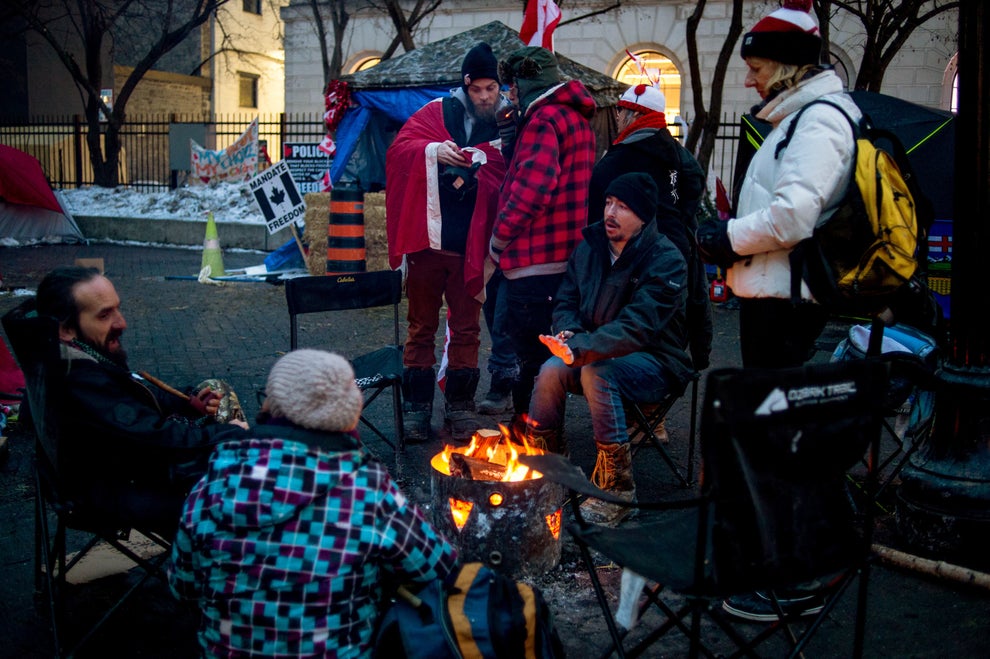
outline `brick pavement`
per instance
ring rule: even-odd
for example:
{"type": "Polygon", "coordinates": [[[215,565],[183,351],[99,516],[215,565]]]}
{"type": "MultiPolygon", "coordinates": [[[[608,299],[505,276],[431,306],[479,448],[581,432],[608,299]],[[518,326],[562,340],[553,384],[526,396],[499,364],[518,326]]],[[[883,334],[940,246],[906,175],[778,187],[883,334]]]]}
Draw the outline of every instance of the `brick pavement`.
{"type": "MultiPolygon", "coordinates": [[[[282,287],[268,283],[231,283],[221,288],[167,277],[195,275],[199,270],[201,250],[97,244],[85,246],[52,246],[0,249],[0,272],[5,288],[33,288],[49,268],[85,257],[101,257],[122,298],[129,327],[124,338],[133,367],[145,369],[178,387],[208,375],[227,378],[239,392],[250,419],[258,409],[253,392],[262,386],[269,367],[288,346],[288,324],[282,287]]],[[[982,634],[990,614],[990,598],[987,593],[881,566],[873,575],[867,656],[941,657],[946,656],[987,656],[982,634]]],[[[0,639],[0,657],[43,657],[51,654],[44,613],[32,599],[33,532],[30,440],[15,430],[11,438],[11,456],[0,468],[0,639]]],[[[102,636],[95,638],[85,656],[194,657],[194,615],[176,604],[159,584],[150,584],[102,636]]],[[[574,550],[566,543],[561,566],[539,580],[558,618],[568,650],[572,656],[604,644],[604,631],[584,576],[577,570],[574,550]]],[[[387,335],[369,334],[367,325],[350,323],[342,327],[315,326],[307,330],[306,345],[325,345],[349,354],[387,340],[387,335]]],[[[437,441],[409,448],[402,462],[400,482],[412,499],[429,506],[428,458],[441,447],[437,441]]],[[[582,397],[569,399],[567,429],[575,461],[590,470],[592,457],[589,423],[582,397]]],[[[735,312],[716,309],[716,349],[712,366],[737,364],[735,312]]],[[[820,643],[812,645],[807,656],[840,657],[846,654],[849,621],[840,610],[826,626],[820,643]]],[[[642,496],[666,496],[679,490],[658,460],[636,463],[636,477],[642,496]]],[[[674,407],[669,420],[675,456],[683,458],[688,405],[686,400],[674,407]]],[[[260,253],[225,250],[224,258],[227,269],[259,264],[265,256],[260,253]]],[[[121,585],[119,579],[79,588],[81,598],[98,599],[121,585]]],[[[23,299],[0,293],[0,315],[23,299]]],[[[373,438],[365,439],[391,465],[385,448],[373,438]]],[[[675,644],[664,649],[665,656],[682,654],[685,646],[675,644]]],[[[387,408],[382,407],[381,420],[388,427],[387,408]]],[[[483,336],[483,357],[489,347],[487,336],[483,336]]],[[[438,408],[433,426],[440,425],[438,408]]]]}

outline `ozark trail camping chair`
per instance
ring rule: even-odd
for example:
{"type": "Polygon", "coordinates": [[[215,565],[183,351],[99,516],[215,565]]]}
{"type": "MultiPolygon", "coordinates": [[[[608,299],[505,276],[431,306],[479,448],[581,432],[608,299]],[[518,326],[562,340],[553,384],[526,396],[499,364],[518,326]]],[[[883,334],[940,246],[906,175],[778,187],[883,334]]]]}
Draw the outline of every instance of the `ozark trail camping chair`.
{"type": "MultiPolygon", "coordinates": [[[[290,324],[290,347],[293,351],[298,347],[299,315],[321,313],[325,320],[334,320],[333,312],[392,306],[392,343],[356,357],[348,356],[354,369],[357,384],[365,396],[365,410],[384,392],[391,390],[394,425],[394,439],[390,438],[363,413],[360,421],[394,450],[397,468],[400,454],[404,449],[401,391],[402,369],[402,346],[399,341],[399,306],[402,294],[402,275],[400,271],[385,270],[378,271],[296,277],[286,280],[285,288],[290,324]]],[[[349,322],[358,323],[352,330],[363,333],[370,331],[368,316],[360,319],[349,317],[349,322]]],[[[333,351],[335,346],[326,346],[333,351]]]]}
{"type": "MultiPolygon", "coordinates": [[[[2,317],[3,327],[25,377],[26,393],[21,412],[21,418],[29,418],[35,434],[35,588],[37,593],[46,595],[50,615],[56,656],[73,656],[150,577],[157,577],[165,583],[163,564],[170,554],[170,540],[135,520],[118,519],[114,512],[96,508],[89,504],[76,479],[71,478],[72,465],[62,458],[63,443],[75,440],[70,430],[60,424],[57,407],[62,372],[57,322],[53,318],[36,316],[33,312],[34,299],[30,299],[2,317]],[[70,625],[66,611],[70,600],[70,572],[96,548],[110,546],[140,569],[139,578],[131,580],[125,591],[103,611],[95,622],[88,621],[84,630],[75,630],[79,625],[70,625]],[[132,530],[149,540],[154,551],[138,553],[129,543],[132,530]],[[70,531],[73,549],[80,535],[86,540],[68,559],[67,546],[70,531]],[[55,521],[54,533],[51,525],[52,517],[55,521]],[[70,626],[76,633],[66,632],[70,626]]],[[[93,618],[92,601],[78,601],[73,619],[93,618]]]]}
{"type": "Polygon", "coordinates": [[[690,487],[694,482],[694,462],[696,442],[696,428],[699,373],[695,372],[689,384],[691,391],[690,414],[686,463],[683,468],[679,466],[665,444],[656,434],[656,429],[685,392],[687,387],[672,392],[656,403],[636,403],[628,400],[624,400],[629,438],[632,446],[632,454],[634,458],[645,446],[652,446],[683,487],[690,487]]]}
{"type": "MultiPolygon", "coordinates": [[[[851,656],[860,656],[863,650],[874,506],[863,498],[875,491],[875,472],[866,470],[861,489],[847,486],[847,474],[867,452],[876,464],[883,394],[887,386],[888,364],[875,359],[782,369],[722,369],[711,372],[706,381],[701,426],[702,473],[699,497],[684,500],[631,505],[642,511],[635,519],[614,529],[588,524],[574,504],[575,522],[567,527],[579,548],[608,627],[612,643],[606,655],[635,656],[676,628],[687,637],[690,657],[756,655],[756,647],[766,641],[770,655],[799,655],[851,584],[859,580],[851,656]],[[633,648],[622,645],[630,633],[615,621],[592,558],[592,549],[645,581],[632,609],[643,624],[656,618],[644,616],[655,607],[662,615],[658,627],[638,634],[633,648]],[[723,599],[756,591],[767,593],[779,619],[764,626],[734,620],[721,609],[723,599]],[[815,618],[801,616],[802,611],[783,609],[778,593],[790,587],[815,581],[826,583],[823,608],[815,618]],[[786,633],[787,650],[769,643],[779,630],[786,633]],[[702,635],[702,619],[723,633],[702,635]]],[[[593,487],[575,465],[557,455],[520,457],[528,465],[576,492],[622,504],[621,500],[593,487]]],[[[633,618],[622,618],[633,628],[633,618]]]]}

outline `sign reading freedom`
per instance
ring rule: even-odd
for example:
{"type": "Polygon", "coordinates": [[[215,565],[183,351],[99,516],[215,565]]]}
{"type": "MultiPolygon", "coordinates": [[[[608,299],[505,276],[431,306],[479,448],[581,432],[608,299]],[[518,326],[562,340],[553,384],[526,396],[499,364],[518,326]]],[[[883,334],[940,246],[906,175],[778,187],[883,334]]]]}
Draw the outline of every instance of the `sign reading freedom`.
{"type": "Polygon", "coordinates": [[[283,159],[248,182],[252,194],[265,219],[270,235],[275,233],[302,216],[305,211],[305,204],[299,193],[288,167],[287,162],[283,159]]]}

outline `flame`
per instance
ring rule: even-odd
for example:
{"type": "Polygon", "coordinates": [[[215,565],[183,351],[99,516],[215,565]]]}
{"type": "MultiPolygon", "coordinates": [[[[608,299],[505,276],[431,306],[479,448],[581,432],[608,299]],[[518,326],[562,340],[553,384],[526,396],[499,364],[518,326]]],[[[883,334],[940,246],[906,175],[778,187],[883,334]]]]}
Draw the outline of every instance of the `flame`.
{"type": "Polygon", "coordinates": [[[512,441],[510,432],[505,426],[500,424],[500,433],[482,430],[474,434],[469,445],[465,447],[456,447],[448,444],[430,461],[433,468],[446,475],[450,475],[450,455],[455,452],[477,459],[482,458],[493,464],[505,467],[505,472],[500,481],[505,482],[514,482],[542,478],[542,474],[519,463],[519,455],[534,455],[543,454],[542,450],[531,446],[524,437],[519,437],[521,444],[512,441]]]}
{"type": "Polygon", "coordinates": [[[449,498],[449,503],[451,514],[456,528],[459,532],[467,522],[474,504],[472,502],[449,498]]]}
{"type": "Polygon", "coordinates": [[[558,508],[554,513],[545,516],[548,527],[552,535],[555,540],[559,539],[560,535],[561,525],[562,509],[558,508]]]}

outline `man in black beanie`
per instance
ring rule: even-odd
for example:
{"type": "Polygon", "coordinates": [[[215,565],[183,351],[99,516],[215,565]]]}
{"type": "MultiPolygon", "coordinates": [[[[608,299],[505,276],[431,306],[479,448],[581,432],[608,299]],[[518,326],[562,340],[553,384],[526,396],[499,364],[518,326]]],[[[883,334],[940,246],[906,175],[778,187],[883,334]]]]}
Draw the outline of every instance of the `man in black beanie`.
{"type": "Polygon", "coordinates": [[[464,56],[458,85],[446,97],[429,102],[409,118],[386,153],[386,213],[390,267],[405,266],[408,304],[408,329],[404,352],[403,391],[404,430],[407,441],[420,442],[431,438],[432,407],[436,386],[436,342],[441,308],[446,301],[448,336],[444,422],[451,439],[466,440],[480,427],[475,415],[475,396],[479,380],[480,314],[485,284],[484,265],[496,209],[495,203],[506,168],[500,149],[496,112],[510,105],[500,92],[497,60],[488,43],[479,43],[464,56]]]}
{"type": "MultiPolygon", "coordinates": [[[[682,390],[693,375],[692,361],[687,352],[686,316],[687,266],[677,246],[656,229],[657,188],[651,176],[639,171],[616,177],[606,189],[604,218],[584,228],[584,238],[570,258],[553,312],[553,334],[539,337],[554,355],[540,369],[528,411],[527,442],[565,454],[562,431],[566,393],[581,393],[587,398],[598,455],[591,481],[604,490],[631,501],[636,500],[623,400],[641,403],[657,402],[669,392],[682,390]]],[[[624,519],[630,509],[596,499],[587,499],[582,505],[582,514],[594,523],[614,525],[624,519]]]]}

